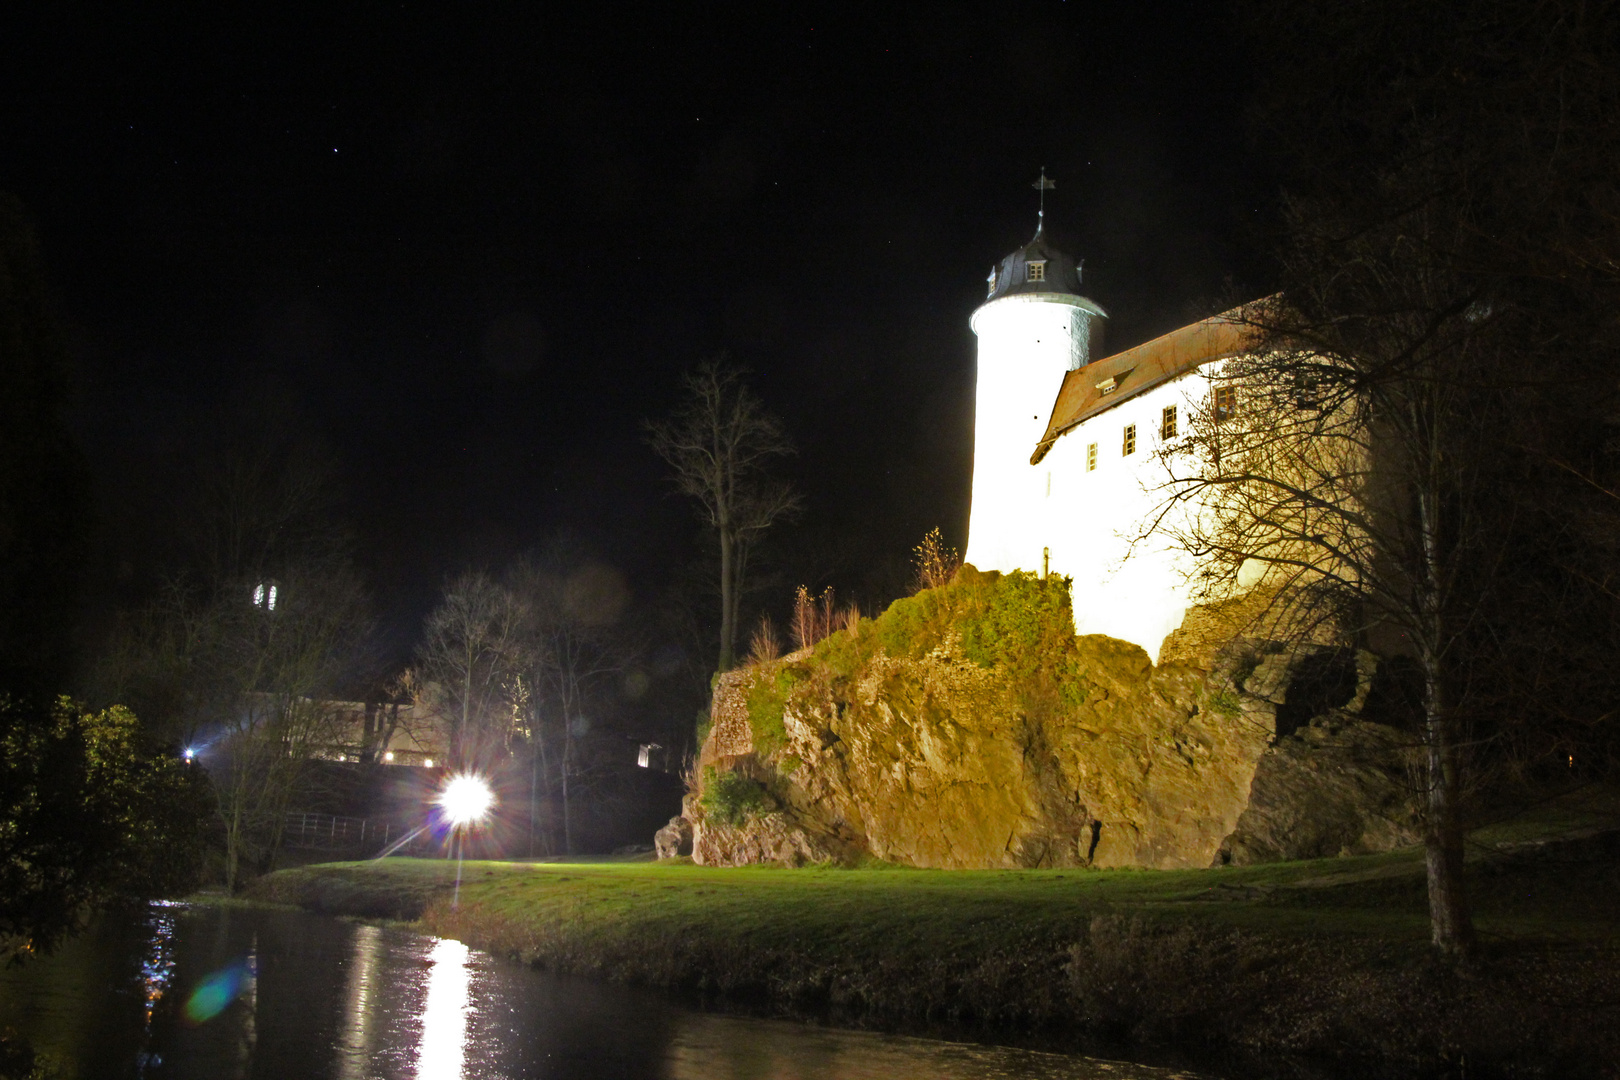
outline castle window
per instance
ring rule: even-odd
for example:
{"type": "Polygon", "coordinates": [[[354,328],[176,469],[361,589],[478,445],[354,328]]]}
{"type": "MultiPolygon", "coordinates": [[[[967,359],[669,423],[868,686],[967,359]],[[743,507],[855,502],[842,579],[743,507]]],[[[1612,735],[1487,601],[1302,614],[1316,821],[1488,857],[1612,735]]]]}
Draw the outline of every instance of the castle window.
{"type": "Polygon", "coordinates": [[[1045,280],[1045,270],[1046,264],[1044,260],[1042,261],[1033,261],[1026,264],[1026,280],[1029,282],[1037,282],[1045,280]]]}
{"type": "Polygon", "coordinates": [[[1123,432],[1122,449],[1122,455],[1127,456],[1131,455],[1135,452],[1136,446],[1136,424],[1125,425],[1123,432]]]}
{"type": "Polygon", "coordinates": [[[1237,410],[1237,403],[1235,386],[1216,387],[1213,398],[1213,406],[1214,418],[1217,423],[1223,423],[1235,417],[1237,410]]]}
{"type": "Polygon", "coordinates": [[[1098,459],[1098,443],[1092,443],[1088,445],[1086,453],[1086,468],[1087,472],[1096,470],[1098,459]]]}
{"type": "Polygon", "coordinates": [[[1166,440],[1174,438],[1177,434],[1177,409],[1175,405],[1165,406],[1162,412],[1161,427],[1161,438],[1166,440]]]}

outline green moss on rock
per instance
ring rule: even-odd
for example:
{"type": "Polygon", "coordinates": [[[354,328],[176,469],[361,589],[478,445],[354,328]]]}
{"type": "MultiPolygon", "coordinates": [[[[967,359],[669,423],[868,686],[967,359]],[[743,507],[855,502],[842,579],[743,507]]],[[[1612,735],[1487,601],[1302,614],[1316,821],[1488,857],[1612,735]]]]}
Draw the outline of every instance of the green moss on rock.
{"type": "Polygon", "coordinates": [[[775,808],[775,802],[763,786],[754,780],[734,771],[719,771],[709,768],[704,770],[702,804],[707,818],[719,824],[733,827],[745,824],[752,819],[775,808]]]}

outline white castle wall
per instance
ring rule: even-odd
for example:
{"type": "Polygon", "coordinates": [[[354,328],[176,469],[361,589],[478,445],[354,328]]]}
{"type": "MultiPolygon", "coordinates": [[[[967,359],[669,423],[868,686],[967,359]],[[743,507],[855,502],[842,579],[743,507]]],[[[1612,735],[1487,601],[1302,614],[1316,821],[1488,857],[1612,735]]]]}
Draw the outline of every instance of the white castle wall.
{"type": "MultiPolygon", "coordinates": [[[[1168,381],[1086,421],[1059,438],[1045,458],[1029,471],[1038,473],[1037,487],[1051,491],[1044,499],[1043,545],[1050,548],[1050,570],[1069,576],[1077,634],[1103,634],[1140,645],[1157,664],[1164,637],[1181,624],[1191,600],[1191,557],[1173,545],[1169,536],[1190,511],[1183,505],[1159,520],[1159,528],[1145,538],[1141,534],[1165,507],[1167,470],[1159,456],[1164,407],[1176,406],[1178,430],[1184,432],[1193,410],[1208,408],[1209,379],[1197,370],[1168,381]],[[1123,429],[1136,425],[1136,450],[1129,457],[1123,454],[1123,429]],[[1087,451],[1093,443],[1097,448],[1096,469],[1087,471],[1087,451]]],[[[1040,561],[1028,561],[1019,568],[1039,570],[1040,561]]]]}
{"type": "Polygon", "coordinates": [[[1002,297],[979,308],[971,323],[979,338],[971,517],[966,560],[983,569],[1028,569],[1040,572],[1043,546],[1047,546],[1045,471],[1031,467],[1028,459],[1042,436],[1065,373],[1087,362],[1103,312],[1082,297],[1064,294],[1028,294],[1002,297]]]}

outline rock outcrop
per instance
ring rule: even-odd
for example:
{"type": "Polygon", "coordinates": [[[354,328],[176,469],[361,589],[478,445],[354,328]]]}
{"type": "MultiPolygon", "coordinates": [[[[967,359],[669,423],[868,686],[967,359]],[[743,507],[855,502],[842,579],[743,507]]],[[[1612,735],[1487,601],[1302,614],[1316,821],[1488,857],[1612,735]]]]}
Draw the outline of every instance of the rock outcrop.
{"type": "Polygon", "coordinates": [[[691,855],[692,851],[693,832],[691,825],[683,815],[676,815],[663,827],[656,832],[654,838],[654,848],[657,858],[661,860],[691,855]]]}
{"type": "Polygon", "coordinates": [[[1412,739],[1395,729],[1336,710],[1277,740],[1260,761],[1251,788],[1249,801],[1232,834],[1223,841],[1216,862],[1237,865],[1283,860],[1370,854],[1421,842],[1421,824],[1413,796],[1416,785],[1408,779],[1404,759],[1411,751],[1412,739]]]}
{"type": "Polygon", "coordinates": [[[836,633],[812,648],[722,675],[685,816],[693,823],[693,859],[706,865],[877,859],[920,867],[963,868],[1076,866],[1176,868],[1381,848],[1409,838],[1408,818],[1387,768],[1394,735],[1354,716],[1371,677],[1367,658],[1318,645],[1286,650],[1240,639],[1212,643],[1208,610],[1194,642],[1185,632],[1158,667],[1135,645],[1101,636],[1074,637],[1065,581],[980,573],[966,566],[953,584],[897,602],[882,616],[836,633]],[[1361,748],[1357,757],[1334,758],[1345,736],[1361,748]],[[1310,718],[1330,712],[1339,720],[1311,725],[1310,718]]]}

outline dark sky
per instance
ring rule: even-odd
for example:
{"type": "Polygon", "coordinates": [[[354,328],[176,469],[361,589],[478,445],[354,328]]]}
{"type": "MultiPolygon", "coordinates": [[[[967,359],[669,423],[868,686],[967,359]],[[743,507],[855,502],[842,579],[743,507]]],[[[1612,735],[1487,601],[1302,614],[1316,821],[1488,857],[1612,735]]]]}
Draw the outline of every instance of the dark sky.
{"type": "Polygon", "coordinates": [[[104,489],[114,494],[234,402],[272,399],[340,457],[361,557],[384,612],[402,629],[421,615],[446,573],[467,564],[496,565],[562,527],[575,531],[624,568],[644,596],[694,555],[698,537],[687,507],[663,494],[662,467],[641,442],[640,421],[667,412],[682,371],[722,349],[755,371],[755,387],[793,432],[809,510],[776,551],[781,575],[869,593],[932,525],[961,544],[968,514],[974,343],[967,323],[991,264],[1034,232],[1034,179],[1043,164],[1058,183],[1047,208],[1051,235],[1086,260],[1087,292],[1112,313],[1109,346],[1122,349],[1187,321],[1232,278],[1249,294],[1266,284],[1252,226],[1270,210],[1271,190],[1243,135],[1246,62],[1223,4],[1045,3],[820,8],[783,5],[321,5],[318,14],[238,15],[233,6],[136,12],[78,6],[29,24],[4,16],[0,178],[32,211],[80,375],[79,426],[104,489]]]}

